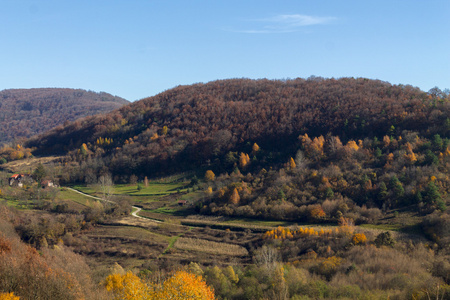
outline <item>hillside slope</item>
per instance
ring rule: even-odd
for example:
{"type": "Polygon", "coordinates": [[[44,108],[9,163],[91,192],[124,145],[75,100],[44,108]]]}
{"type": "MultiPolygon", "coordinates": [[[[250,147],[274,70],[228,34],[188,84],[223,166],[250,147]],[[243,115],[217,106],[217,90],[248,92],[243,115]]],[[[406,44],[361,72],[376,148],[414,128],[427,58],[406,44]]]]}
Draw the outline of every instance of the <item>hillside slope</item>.
{"type": "Polygon", "coordinates": [[[0,91],[0,145],[11,141],[30,137],[36,134],[42,133],[58,125],[91,115],[108,112],[121,107],[129,102],[127,100],[103,92],[99,93],[77,89],[47,88],[40,88],[36,89],[12,89],[0,91]]]}
{"type": "Polygon", "coordinates": [[[189,86],[180,86],[157,95],[131,104],[104,116],[90,117],[51,131],[28,142],[28,146],[37,147],[37,155],[76,153],[84,143],[87,147],[82,152],[101,159],[113,174],[136,175],[166,173],[188,169],[201,164],[214,162],[223,167],[226,154],[231,151],[249,151],[249,144],[256,142],[263,148],[273,153],[271,160],[276,161],[277,152],[294,154],[299,146],[298,136],[306,133],[311,136],[331,134],[339,135],[342,140],[377,136],[381,138],[387,133],[398,135],[404,130],[411,130],[430,135],[437,133],[445,134],[448,128],[443,126],[450,112],[449,99],[438,99],[412,86],[394,85],[376,80],[345,78],[337,80],[315,78],[307,80],[301,79],[282,81],[239,79],[217,81],[189,86]]]}

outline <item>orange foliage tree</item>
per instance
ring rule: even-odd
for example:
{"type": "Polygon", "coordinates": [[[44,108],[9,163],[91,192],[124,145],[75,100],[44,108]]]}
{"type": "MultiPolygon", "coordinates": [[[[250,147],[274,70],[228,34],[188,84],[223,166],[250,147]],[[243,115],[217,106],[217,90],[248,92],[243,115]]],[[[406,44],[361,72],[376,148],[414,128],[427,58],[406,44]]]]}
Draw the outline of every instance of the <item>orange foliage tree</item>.
{"type": "Polygon", "coordinates": [[[231,203],[236,204],[238,204],[240,200],[240,198],[239,194],[236,187],[235,189],[234,187],[234,189],[231,195],[230,199],[231,203]]]}
{"type": "Polygon", "coordinates": [[[326,217],[326,214],[321,206],[322,205],[314,205],[310,210],[309,212],[311,219],[317,220],[318,219],[322,219],[326,217]]]}
{"type": "Polygon", "coordinates": [[[294,170],[296,168],[296,164],[293,158],[291,157],[289,161],[289,166],[290,170],[294,170]]]}
{"type": "Polygon", "coordinates": [[[241,168],[242,168],[246,167],[249,163],[250,161],[249,155],[245,153],[241,152],[239,159],[239,164],[241,168]]]}
{"type": "Polygon", "coordinates": [[[365,244],[367,240],[367,239],[364,233],[357,233],[353,235],[352,240],[353,244],[356,245],[365,244]]]}

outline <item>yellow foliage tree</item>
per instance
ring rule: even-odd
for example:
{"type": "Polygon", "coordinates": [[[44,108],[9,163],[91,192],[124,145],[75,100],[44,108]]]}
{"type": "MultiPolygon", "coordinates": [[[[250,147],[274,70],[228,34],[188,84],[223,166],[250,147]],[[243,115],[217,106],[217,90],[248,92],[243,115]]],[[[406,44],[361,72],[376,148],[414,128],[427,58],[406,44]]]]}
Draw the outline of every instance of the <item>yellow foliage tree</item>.
{"type": "Polygon", "coordinates": [[[162,132],[162,135],[167,135],[168,131],[168,127],[167,126],[163,126],[162,130],[161,134],[162,132]]]}
{"type": "Polygon", "coordinates": [[[89,153],[89,151],[86,144],[84,143],[83,143],[80,148],[79,150],[79,154],[80,154],[84,157],[88,155],[89,153]]]}
{"type": "Polygon", "coordinates": [[[10,160],[19,160],[23,158],[24,156],[24,155],[23,151],[12,151],[10,154],[10,160]]]}
{"type": "Polygon", "coordinates": [[[105,286],[108,291],[113,293],[114,299],[119,300],[158,300],[162,299],[185,300],[189,299],[208,300],[213,300],[215,297],[213,289],[209,287],[200,275],[196,275],[185,271],[179,271],[167,279],[161,284],[145,283],[137,276],[130,271],[123,275],[119,274],[113,274],[108,276],[105,281],[105,286]]]}
{"type": "Polygon", "coordinates": [[[356,143],[355,141],[351,140],[346,144],[346,146],[347,148],[352,149],[356,151],[360,148],[359,147],[356,143]]]}
{"type": "Polygon", "coordinates": [[[114,294],[114,299],[119,300],[136,300],[153,299],[150,295],[154,294],[153,293],[152,289],[144,283],[143,283],[139,277],[135,275],[131,272],[127,272],[126,274],[122,275],[118,274],[114,274],[110,275],[106,278],[105,285],[106,289],[114,294]]]}
{"type": "Polygon", "coordinates": [[[311,138],[306,134],[302,136],[298,136],[305,148],[305,151],[308,156],[314,159],[318,159],[324,155],[323,149],[325,140],[323,136],[315,137],[312,141],[311,138]]]}
{"type": "Polygon", "coordinates": [[[289,166],[290,170],[294,170],[296,168],[296,164],[293,158],[291,157],[289,161],[289,166]]]}
{"type": "Polygon", "coordinates": [[[205,180],[210,181],[214,181],[215,177],[215,175],[212,170],[207,170],[205,174],[205,180]]]}
{"type": "Polygon", "coordinates": [[[179,271],[165,281],[162,285],[156,287],[154,296],[148,299],[163,299],[184,300],[188,299],[205,300],[211,300],[215,299],[214,290],[208,286],[201,276],[196,275],[183,271],[179,271]]]}
{"type": "Polygon", "coordinates": [[[0,293],[0,300],[18,300],[21,298],[19,297],[14,295],[14,293],[10,292],[12,293],[0,293]]]}
{"type": "Polygon", "coordinates": [[[111,138],[106,138],[99,137],[96,141],[96,145],[101,146],[107,145],[106,146],[110,145],[113,141],[113,139],[111,138]]]}
{"type": "Polygon", "coordinates": [[[239,164],[241,168],[242,168],[246,167],[249,163],[250,161],[249,155],[245,153],[241,152],[239,159],[239,164]]]}
{"type": "Polygon", "coordinates": [[[235,272],[232,266],[229,266],[223,270],[224,275],[231,281],[237,284],[239,282],[239,278],[237,274],[235,272]]]}
{"type": "Polygon", "coordinates": [[[252,153],[255,154],[260,150],[259,144],[258,146],[255,142],[252,147],[252,153]]]}
{"type": "Polygon", "coordinates": [[[341,257],[332,256],[323,261],[315,268],[317,273],[323,275],[328,279],[330,279],[332,275],[336,272],[342,261],[341,257]]]}
{"type": "Polygon", "coordinates": [[[405,146],[406,146],[406,148],[407,154],[405,154],[405,158],[411,163],[415,163],[417,160],[417,158],[415,154],[412,149],[412,146],[408,141],[405,146]]]}

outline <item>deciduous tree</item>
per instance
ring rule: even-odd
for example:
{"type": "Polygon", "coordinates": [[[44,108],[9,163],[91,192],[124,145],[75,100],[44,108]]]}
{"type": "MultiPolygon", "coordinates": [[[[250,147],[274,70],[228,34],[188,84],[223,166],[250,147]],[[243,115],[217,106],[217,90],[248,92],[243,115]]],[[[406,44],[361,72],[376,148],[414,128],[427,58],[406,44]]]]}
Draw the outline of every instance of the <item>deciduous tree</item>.
{"type": "Polygon", "coordinates": [[[114,187],[111,175],[107,174],[99,177],[98,183],[100,190],[102,194],[103,199],[108,200],[110,200],[114,192],[114,187]]]}
{"type": "Polygon", "coordinates": [[[211,300],[215,299],[214,290],[208,286],[201,276],[192,274],[184,271],[178,271],[172,276],[163,282],[162,286],[156,286],[154,295],[151,299],[162,299],[185,300],[190,299],[207,300],[211,300]]]}
{"type": "Polygon", "coordinates": [[[239,166],[242,168],[244,168],[249,164],[250,160],[249,155],[243,152],[241,152],[239,159],[239,166]]]}
{"type": "Polygon", "coordinates": [[[20,300],[20,298],[21,297],[15,296],[13,292],[9,293],[0,293],[0,300],[20,300]]]}
{"type": "Polygon", "coordinates": [[[236,187],[235,189],[234,187],[234,189],[230,197],[230,202],[236,205],[239,204],[240,198],[239,194],[236,187]]]}
{"type": "Polygon", "coordinates": [[[208,181],[214,181],[215,177],[215,175],[213,171],[211,170],[207,170],[205,174],[205,180],[208,181]]]}
{"type": "Polygon", "coordinates": [[[117,274],[113,274],[108,276],[105,281],[105,286],[108,291],[113,293],[114,299],[119,300],[133,300],[156,299],[151,296],[154,294],[152,290],[149,286],[142,282],[140,278],[129,271],[125,275],[117,274]]]}
{"type": "Polygon", "coordinates": [[[294,170],[296,168],[296,164],[293,158],[291,157],[289,161],[289,166],[290,170],[294,170]]]}
{"type": "Polygon", "coordinates": [[[260,149],[259,145],[256,144],[258,143],[254,143],[252,147],[252,154],[253,154],[255,155],[260,149]]]}

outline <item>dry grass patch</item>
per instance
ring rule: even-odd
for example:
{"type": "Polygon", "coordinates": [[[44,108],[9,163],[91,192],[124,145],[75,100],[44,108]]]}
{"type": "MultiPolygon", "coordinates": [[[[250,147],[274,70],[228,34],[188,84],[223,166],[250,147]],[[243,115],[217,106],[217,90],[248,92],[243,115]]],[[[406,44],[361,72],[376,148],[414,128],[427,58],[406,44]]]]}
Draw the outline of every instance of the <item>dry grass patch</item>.
{"type": "Polygon", "coordinates": [[[44,165],[48,164],[53,163],[57,165],[62,158],[62,156],[49,156],[47,157],[32,157],[25,159],[13,161],[3,164],[2,167],[4,169],[14,173],[21,173],[26,171],[35,169],[39,164],[40,163],[44,165]]]}
{"type": "Polygon", "coordinates": [[[147,210],[142,210],[139,212],[139,216],[162,221],[166,222],[172,220],[176,220],[180,218],[178,218],[174,216],[165,214],[152,212],[147,210]]]}
{"type": "Polygon", "coordinates": [[[234,256],[244,256],[248,255],[248,251],[244,247],[237,245],[225,243],[215,242],[201,239],[193,238],[185,238],[181,237],[176,240],[174,247],[179,249],[193,251],[205,252],[214,254],[218,254],[234,256]]]}
{"type": "Polygon", "coordinates": [[[89,233],[88,236],[93,237],[116,238],[121,238],[133,240],[141,240],[155,242],[160,243],[168,243],[169,237],[159,234],[150,231],[143,228],[127,226],[104,226],[98,226],[94,231],[89,233]]]}
{"type": "Polygon", "coordinates": [[[157,227],[159,223],[149,219],[145,219],[137,218],[132,216],[128,216],[117,220],[113,220],[109,222],[110,224],[117,225],[121,225],[134,226],[144,228],[152,228],[157,227]]]}

